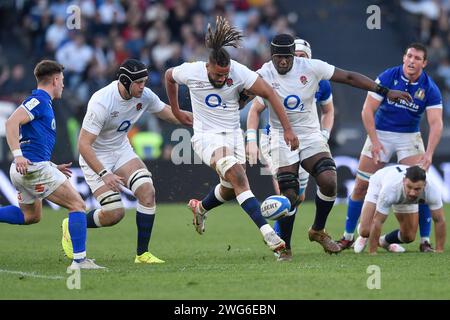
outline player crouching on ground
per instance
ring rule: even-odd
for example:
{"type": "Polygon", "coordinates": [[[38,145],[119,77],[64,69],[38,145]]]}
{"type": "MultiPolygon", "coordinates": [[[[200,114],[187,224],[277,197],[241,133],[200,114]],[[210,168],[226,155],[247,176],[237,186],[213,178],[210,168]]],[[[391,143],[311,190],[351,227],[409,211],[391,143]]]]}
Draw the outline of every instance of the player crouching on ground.
{"type": "Polygon", "coordinates": [[[436,241],[436,247],[435,252],[443,252],[446,238],[446,226],[442,200],[440,189],[431,181],[427,179],[425,170],[418,166],[395,165],[380,170],[370,178],[368,191],[363,205],[361,223],[359,227],[360,236],[355,242],[354,249],[356,253],[362,252],[368,240],[370,254],[376,254],[377,247],[380,246],[391,252],[405,252],[399,243],[409,243],[415,240],[418,227],[418,203],[425,203],[429,205],[433,221],[435,225],[436,241]],[[386,221],[391,205],[401,228],[380,237],[382,225],[386,221]]]}

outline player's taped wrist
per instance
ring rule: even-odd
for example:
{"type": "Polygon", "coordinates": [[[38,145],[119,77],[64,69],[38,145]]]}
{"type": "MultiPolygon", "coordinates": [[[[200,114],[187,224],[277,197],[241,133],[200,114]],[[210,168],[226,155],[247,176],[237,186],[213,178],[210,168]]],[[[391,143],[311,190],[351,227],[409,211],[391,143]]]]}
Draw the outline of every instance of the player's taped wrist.
{"type": "Polygon", "coordinates": [[[329,130],[324,128],[324,129],[321,130],[322,137],[323,135],[326,139],[328,141],[330,137],[330,133],[329,130]]]}
{"type": "Polygon", "coordinates": [[[247,142],[255,142],[257,141],[257,137],[256,130],[254,129],[248,129],[246,133],[246,136],[247,142]]]}
{"type": "Polygon", "coordinates": [[[12,149],[12,153],[14,157],[14,158],[19,156],[23,156],[21,149],[14,149],[13,151],[12,149]]]}
{"type": "Polygon", "coordinates": [[[389,92],[389,88],[386,87],[379,84],[378,83],[375,89],[375,92],[378,94],[382,95],[383,97],[387,96],[388,92],[389,92]]]}
{"type": "Polygon", "coordinates": [[[101,178],[110,173],[112,173],[111,171],[107,169],[102,169],[104,170],[101,170],[98,174],[100,178],[101,178]]]}

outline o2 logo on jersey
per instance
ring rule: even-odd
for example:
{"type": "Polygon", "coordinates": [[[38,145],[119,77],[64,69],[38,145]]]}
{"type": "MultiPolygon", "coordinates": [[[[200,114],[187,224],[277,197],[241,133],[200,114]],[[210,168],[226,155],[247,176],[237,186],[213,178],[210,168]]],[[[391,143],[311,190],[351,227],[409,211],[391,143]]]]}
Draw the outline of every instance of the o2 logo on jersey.
{"type": "Polygon", "coordinates": [[[213,108],[221,107],[225,108],[227,107],[226,103],[222,103],[222,99],[219,95],[215,94],[210,94],[205,98],[205,102],[208,107],[213,108]]]}
{"type": "Polygon", "coordinates": [[[55,132],[56,128],[56,123],[55,119],[52,119],[51,126],[52,130],[54,130],[55,132]]]}
{"type": "Polygon", "coordinates": [[[285,108],[289,110],[294,110],[298,108],[299,108],[299,111],[303,111],[304,109],[304,105],[299,96],[295,95],[290,95],[286,96],[283,103],[285,108]]]}
{"type": "Polygon", "coordinates": [[[128,120],[124,120],[126,121],[123,121],[120,125],[117,130],[119,132],[127,132],[131,126],[131,122],[128,120]]]}

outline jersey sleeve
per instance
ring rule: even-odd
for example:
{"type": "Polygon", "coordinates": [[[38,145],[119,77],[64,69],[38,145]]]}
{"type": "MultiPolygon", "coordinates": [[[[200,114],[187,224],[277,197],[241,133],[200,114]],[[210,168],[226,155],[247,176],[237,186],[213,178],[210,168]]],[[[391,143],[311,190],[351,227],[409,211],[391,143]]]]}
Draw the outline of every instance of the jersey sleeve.
{"type": "Polygon", "coordinates": [[[162,101],[160,99],[153,91],[147,88],[144,90],[146,91],[147,99],[147,112],[152,113],[157,113],[163,110],[166,104],[162,101]]]}
{"type": "Polygon", "coordinates": [[[19,107],[23,108],[27,113],[31,121],[40,116],[42,112],[42,109],[45,108],[45,104],[35,97],[31,97],[31,98],[26,99],[19,107]]]}
{"type": "Polygon", "coordinates": [[[431,85],[428,93],[428,97],[426,107],[427,109],[436,108],[441,108],[441,110],[443,106],[442,103],[442,96],[440,91],[436,84],[432,83],[432,85],[431,85]]]}
{"type": "Polygon", "coordinates": [[[316,94],[316,98],[318,102],[319,102],[321,106],[325,105],[331,102],[332,100],[331,83],[327,80],[323,80],[319,82],[319,90],[316,94]]]}
{"type": "Polygon", "coordinates": [[[172,72],[172,76],[177,83],[180,84],[187,84],[188,79],[192,74],[192,63],[185,62],[185,63],[173,68],[172,72]]]}
{"type": "Polygon", "coordinates": [[[335,70],[335,66],[331,65],[326,62],[319,60],[315,59],[311,59],[309,60],[310,62],[314,73],[315,73],[319,80],[324,80],[322,79],[329,80],[333,75],[335,70]]]}
{"type": "Polygon", "coordinates": [[[425,201],[428,205],[431,211],[432,210],[436,210],[442,208],[443,206],[442,196],[440,188],[437,185],[430,181],[427,181],[427,184],[425,188],[425,201]]]}
{"type": "Polygon", "coordinates": [[[106,120],[107,113],[105,107],[101,104],[96,101],[91,99],[88,104],[87,111],[82,124],[82,128],[91,133],[98,136],[103,127],[106,120]]]}
{"type": "Polygon", "coordinates": [[[396,201],[396,193],[391,186],[387,186],[382,188],[379,194],[376,206],[376,210],[381,213],[385,215],[388,215],[391,207],[396,201]]]}
{"type": "Polygon", "coordinates": [[[258,73],[255,72],[250,70],[250,69],[243,65],[238,63],[235,63],[233,67],[236,68],[236,73],[241,77],[243,84],[244,89],[248,89],[251,88],[256,81],[258,77],[258,73]]]}

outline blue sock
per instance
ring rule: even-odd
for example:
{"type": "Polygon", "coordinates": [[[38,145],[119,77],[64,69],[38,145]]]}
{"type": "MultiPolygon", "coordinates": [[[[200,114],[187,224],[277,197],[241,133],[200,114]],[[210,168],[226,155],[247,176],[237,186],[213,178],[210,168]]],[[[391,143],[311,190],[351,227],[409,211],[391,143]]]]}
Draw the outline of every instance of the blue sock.
{"type": "Polygon", "coordinates": [[[348,233],[354,233],[360,216],[362,211],[363,201],[358,201],[352,200],[350,195],[348,199],[348,205],[346,223],[345,227],[345,231],[348,233]]]}
{"type": "Polygon", "coordinates": [[[201,202],[203,208],[208,211],[214,208],[223,204],[225,202],[223,202],[217,198],[216,193],[220,191],[215,189],[221,188],[220,187],[220,185],[217,185],[217,186],[210,190],[210,191],[208,194],[201,202]]]}
{"type": "Polygon", "coordinates": [[[137,237],[137,255],[140,255],[148,251],[148,248],[152,230],[155,217],[155,214],[145,214],[138,211],[136,213],[136,221],[138,234],[137,237]]]}
{"type": "Polygon", "coordinates": [[[424,237],[429,238],[431,233],[432,222],[431,213],[428,205],[426,204],[419,204],[419,223],[420,235],[423,239],[424,237]]]}
{"type": "Polygon", "coordinates": [[[85,258],[86,244],[86,239],[87,235],[86,228],[87,223],[86,222],[86,214],[83,212],[69,212],[69,221],[68,226],[71,239],[73,247],[74,260],[78,262],[85,258]]]}
{"type": "Polygon", "coordinates": [[[276,221],[275,220],[274,228],[275,232],[284,240],[286,244],[286,248],[289,249],[291,248],[291,238],[295,219],[296,213],[296,212],[290,216],[286,216],[276,221]]]}
{"type": "Polygon", "coordinates": [[[240,205],[258,227],[259,228],[263,227],[262,226],[267,224],[267,222],[264,218],[261,213],[260,205],[258,201],[254,196],[251,191],[248,190],[238,195],[237,198],[238,202],[240,205]]]}
{"type": "Polygon", "coordinates": [[[94,214],[97,209],[96,209],[89,211],[86,215],[87,224],[87,228],[98,228],[98,227],[95,222],[94,218],[94,214]]]}
{"type": "Polygon", "coordinates": [[[11,205],[3,207],[0,207],[0,222],[12,224],[23,225],[25,222],[24,216],[20,208],[16,206],[11,205]]]}
{"type": "Polygon", "coordinates": [[[385,235],[385,238],[386,242],[391,244],[394,243],[403,243],[399,238],[399,229],[397,229],[385,235]]]}

